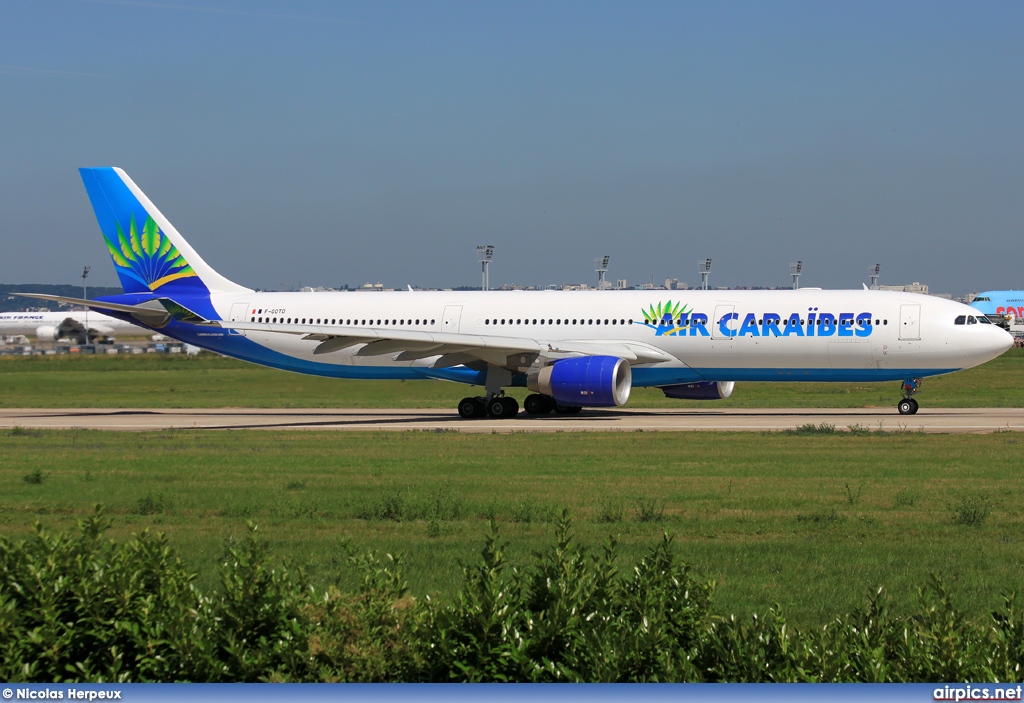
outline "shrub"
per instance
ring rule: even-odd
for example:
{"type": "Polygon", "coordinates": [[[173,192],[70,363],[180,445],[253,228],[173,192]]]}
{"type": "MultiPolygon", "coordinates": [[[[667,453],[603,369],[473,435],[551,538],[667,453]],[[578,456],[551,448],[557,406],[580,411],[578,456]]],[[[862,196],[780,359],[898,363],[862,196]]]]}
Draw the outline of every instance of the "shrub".
{"type": "Polygon", "coordinates": [[[785,431],[790,434],[803,435],[808,435],[835,434],[836,430],[835,425],[827,423],[823,423],[815,425],[814,423],[808,423],[791,430],[785,431]]]}
{"type": "Polygon", "coordinates": [[[903,490],[905,491],[900,491],[895,494],[895,504],[900,507],[911,507],[915,506],[918,499],[917,493],[909,490],[903,490]]]}
{"type": "Polygon", "coordinates": [[[132,508],[132,513],[139,515],[155,515],[163,512],[166,506],[166,502],[162,494],[155,494],[149,493],[144,496],[136,500],[132,508]]]}
{"type": "Polygon", "coordinates": [[[450,602],[438,603],[409,596],[399,557],[349,549],[345,564],[358,584],[351,590],[311,588],[302,570],[275,559],[253,525],[242,539],[227,541],[219,567],[220,589],[204,595],[164,537],[145,531],[120,544],[102,538],[110,523],[99,509],[74,531],[52,535],[37,526],[35,537],[16,542],[0,537],[0,678],[6,681],[108,681],[752,681],[886,682],[1019,681],[1024,653],[1024,620],[1011,593],[986,624],[968,621],[937,577],[918,590],[917,608],[908,615],[894,615],[881,588],[873,591],[864,605],[808,632],[790,626],[779,607],[747,617],[712,615],[713,583],[699,580],[677,554],[667,534],[634,563],[619,565],[617,545],[612,537],[594,554],[575,542],[567,512],[556,520],[554,542],[518,568],[510,563],[493,521],[477,563],[464,567],[460,591],[450,602]]]}
{"type": "Polygon", "coordinates": [[[639,498],[637,501],[637,508],[635,516],[636,521],[643,523],[658,522],[662,520],[664,516],[664,503],[659,505],[656,499],[652,498],[639,498]]]}
{"type": "Polygon", "coordinates": [[[24,476],[23,477],[23,481],[29,484],[36,485],[42,484],[44,480],[44,475],[38,468],[32,472],[24,476]]]}
{"type": "Polygon", "coordinates": [[[952,522],[957,525],[974,526],[979,526],[985,522],[990,514],[992,506],[987,497],[980,495],[961,496],[951,508],[952,512],[952,522]]]}

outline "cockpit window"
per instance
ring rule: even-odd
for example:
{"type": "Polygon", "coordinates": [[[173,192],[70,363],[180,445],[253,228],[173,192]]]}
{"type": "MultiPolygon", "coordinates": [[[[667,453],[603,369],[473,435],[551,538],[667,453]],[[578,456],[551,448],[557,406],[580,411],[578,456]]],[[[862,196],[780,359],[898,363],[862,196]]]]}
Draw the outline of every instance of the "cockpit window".
{"type": "Polygon", "coordinates": [[[954,324],[957,325],[964,325],[966,322],[966,316],[963,315],[959,315],[961,316],[956,317],[954,324]]]}
{"type": "Polygon", "coordinates": [[[973,300],[980,302],[990,302],[991,300],[989,297],[985,296],[981,296],[976,298],[973,300]]]}
{"type": "Polygon", "coordinates": [[[988,316],[980,315],[977,317],[979,323],[984,324],[994,324],[986,317],[988,316]]]}
{"type": "Polygon", "coordinates": [[[977,324],[977,319],[973,316],[968,316],[967,325],[977,324]]]}

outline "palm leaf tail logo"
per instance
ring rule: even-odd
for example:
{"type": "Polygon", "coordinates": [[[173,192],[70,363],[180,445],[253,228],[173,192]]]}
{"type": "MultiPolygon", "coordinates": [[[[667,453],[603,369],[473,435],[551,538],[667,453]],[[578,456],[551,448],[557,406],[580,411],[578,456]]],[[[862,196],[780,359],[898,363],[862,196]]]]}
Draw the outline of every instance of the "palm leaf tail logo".
{"type": "Polygon", "coordinates": [[[117,242],[107,241],[108,250],[119,272],[135,280],[152,290],[172,280],[196,275],[192,269],[167,236],[160,231],[159,227],[152,217],[147,216],[140,231],[133,214],[126,234],[120,223],[116,223],[117,242]]]}

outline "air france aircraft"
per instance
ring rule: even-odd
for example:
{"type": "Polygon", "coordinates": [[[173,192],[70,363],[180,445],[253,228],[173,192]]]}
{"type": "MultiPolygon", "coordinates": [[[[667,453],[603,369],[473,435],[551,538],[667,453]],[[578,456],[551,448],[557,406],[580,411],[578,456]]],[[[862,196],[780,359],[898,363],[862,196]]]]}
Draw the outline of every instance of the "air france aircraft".
{"type": "Polygon", "coordinates": [[[632,387],[658,387],[671,398],[713,399],[729,397],[736,381],[900,381],[899,413],[914,414],[920,379],[976,366],[999,356],[1013,344],[1011,336],[966,305],[924,295],[877,291],[828,291],[817,289],[774,291],[414,292],[256,292],[226,279],[207,264],[122,169],[83,168],[80,172],[125,294],[87,301],[40,295],[34,297],[72,301],[139,323],[189,344],[272,368],[329,377],[363,379],[441,379],[483,387],[485,393],[460,400],[458,411],[463,418],[515,416],[520,406],[504,389],[524,386],[534,392],[523,403],[528,414],[575,413],[583,407],[612,407],[626,404],[632,387]]]}
{"type": "Polygon", "coordinates": [[[0,313],[0,335],[6,336],[25,335],[33,335],[42,341],[55,341],[61,339],[72,339],[84,344],[97,339],[111,339],[118,334],[146,334],[147,330],[123,320],[96,312],[70,311],[68,312],[22,312],[0,313]]]}

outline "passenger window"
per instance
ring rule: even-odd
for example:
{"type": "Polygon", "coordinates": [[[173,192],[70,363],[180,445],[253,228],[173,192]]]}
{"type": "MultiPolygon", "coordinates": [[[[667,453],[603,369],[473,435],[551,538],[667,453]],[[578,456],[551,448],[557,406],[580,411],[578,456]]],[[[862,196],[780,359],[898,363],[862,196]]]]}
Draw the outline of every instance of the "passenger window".
{"type": "Polygon", "coordinates": [[[490,324],[490,320],[488,319],[484,319],[485,325],[489,325],[490,324]]]}
{"type": "Polygon", "coordinates": [[[612,319],[611,322],[612,325],[616,325],[617,321],[618,320],[612,319]]]}
{"type": "Polygon", "coordinates": [[[517,319],[516,322],[517,325],[521,324],[521,319],[517,319]]]}
{"type": "Polygon", "coordinates": [[[633,320],[631,319],[629,319],[628,322],[629,325],[633,324],[633,320]]]}
{"type": "Polygon", "coordinates": [[[433,319],[432,318],[430,322],[432,326],[434,323],[435,325],[435,320],[433,319]]]}
{"type": "Polygon", "coordinates": [[[977,324],[977,319],[973,316],[968,316],[967,323],[968,325],[977,324]]]}
{"type": "Polygon", "coordinates": [[[966,316],[964,315],[960,315],[955,318],[955,320],[954,324],[957,325],[965,325],[966,321],[966,316]]]}

